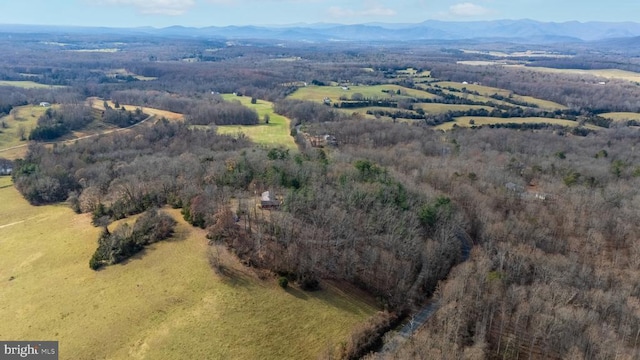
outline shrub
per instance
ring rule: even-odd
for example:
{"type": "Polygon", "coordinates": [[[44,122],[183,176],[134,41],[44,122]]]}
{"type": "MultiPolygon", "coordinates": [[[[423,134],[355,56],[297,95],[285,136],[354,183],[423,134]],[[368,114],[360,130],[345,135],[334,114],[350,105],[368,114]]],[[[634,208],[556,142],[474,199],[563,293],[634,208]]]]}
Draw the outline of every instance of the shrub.
{"type": "Polygon", "coordinates": [[[281,288],[286,289],[288,286],[288,279],[284,276],[280,276],[278,280],[278,284],[281,288]]]}
{"type": "Polygon", "coordinates": [[[167,238],[171,236],[176,223],[170,216],[159,212],[155,209],[151,209],[141,215],[132,227],[127,224],[120,226],[111,234],[107,228],[102,232],[98,241],[98,247],[90,260],[89,265],[91,269],[95,270],[104,265],[109,265],[121,262],[139,252],[147,245],[167,238]]]}
{"type": "Polygon", "coordinates": [[[319,289],[319,282],[313,275],[309,274],[304,274],[300,276],[299,275],[298,282],[302,290],[309,291],[314,291],[319,289]]]}

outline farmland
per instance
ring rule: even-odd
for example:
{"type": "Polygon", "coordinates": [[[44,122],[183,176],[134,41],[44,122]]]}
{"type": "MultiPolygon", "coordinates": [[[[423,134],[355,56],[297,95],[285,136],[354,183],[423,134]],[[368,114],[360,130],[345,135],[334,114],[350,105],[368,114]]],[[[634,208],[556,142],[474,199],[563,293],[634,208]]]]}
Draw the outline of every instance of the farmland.
{"type": "Polygon", "coordinates": [[[26,151],[26,141],[20,138],[20,132],[24,132],[25,139],[36,125],[38,118],[45,112],[47,108],[39,106],[35,106],[27,105],[14,108],[10,114],[5,116],[0,120],[6,124],[6,128],[2,128],[0,134],[0,156],[12,159],[22,157],[26,151]]]}
{"type": "MultiPolygon", "coordinates": [[[[150,115],[154,115],[158,117],[158,118],[163,117],[169,120],[175,121],[180,120],[184,120],[184,116],[185,115],[165,110],[157,109],[156,108],[139,106],[127,104],[120,104],[120,107],[128,110],[132,110],[138,107],[142,109],[143,113],[150,115]]],[[[96,98],[90,98],[88,100],[93,108],[101,110],[104,110],[104,100],[96,98]]],[[[109,100],[107,103],[110,107],[115,108],[114,102],[109,100]]]]}
{"type": "Polygon", "coordinates": [[[437,96],[419,90],[406,88],[395,84],[390,84],[386,85],[381,85],[367,86],[361,85],[348,87],[348,91],[339,86],[309,86],[300,88],[289,97],[295,99],[322,102],[326,97],[337,102],[340,98],[352,100],[353,94],[361,94],[363,98],[380,99],[397,99],[417,97],[420,98],[436,98],[437,96]]]}
{"type": "Polygon", "coordinates": [[[454,122],[450,122],[439,125],[435,128],[443,130],[451,130],[455,125],[462,127],[479,126],[497,124],[508,124],[512,123],[517,124],[527,124],[542,123],[570,127],[574,127],[578,125],[578,123],[574,121],[557,119],[553,119],[537,117],[513,118],[482,117],[481,117],[464,116],[456,118],[454,122]],[[474,123],[471,123],[472,119],[474,123]]]}
{"type": "Polygon", "coordinates": [[[2,338],[21,339],[47,339],[58,340],[66,358],[81,359],[111,358],[168,359],[201,358],[260,358],[265,359],[314,358],[328,346],[334,346],[344,339],[354,325],[372,314],[376,310],[362,298],[341,290],[329,283],[320,292],[304,293],[294,288],[284,291],[271,280],[259,281],[252,272],[238,264],[232,256],[224,255],[232,275],[220,277],[212,271],[207,260],[208,247],[203,231],[190,226],[182,220],[177,210],[167,210],[179,223],[174,238],[147,248],[144,252],[125,263],[97,272],[88,269],[88,260],[95,249],[99,229],[91,226],[89,215],[76,215],[65,205],[31,207],[11,185],[9,177],[0,177],[0,255],[0,309],[4,319],[0,324],[2,338]]]}
{"type": "Polygon", "coordinates": [[[640,73],[616,69],[598,69],[594,70],[572,69],[559,69],[543,67],[535,67],[531,66],[525,67],[520,65],[516,65],[525,69],[549,73],[581,75],[587,75],[609,79],[615,79],[636,82],[640,82],[640,73]]]}
{"type": "MultiPolygon", "coordinates": [[[[342,41],[351,31],[323,27],[322,35],[303,42],[257,38],[225,39],[234,29],[170,27],[152,36],[153,29],[119,29],[115,34],[74,29],[70,32],[20,32],[1,38],[0,78],[10,81],[0,88],[0,130],[1,167],[0,193],[0,338],[59,340],[62,359],[300,359],[358,358],[375,348],[359,345],[393,337],[395,320],[422,327],[394,350],[372,355],[382,359],[523,359],[640,359],[638,297],[640,210],[640,155],[633,151],[640,143],[640,90],[637,39],[574,43],[564,35],[533,44],[505,39],[433,41],[417,37],[438,35],[424,28],[411,32],[400,26],[375,38],[375,25],[355,30],[368,40],[342,41]],[[169,221],[135,225],[157,209],[177,220],[174,234],[169,221]],[[89,266],[104,226],[99,255],[111,264],[92,272],[89,266]],[[510,63],[551,67],[620,70],[550,71],[510,63]],[[41,117],[31,143],[19,140],[18,129],[30,130],[41,117]],[[425,304],[439,304],[423,325],[425,304]],[[147,242],[157,232],[170,236],[161,242],[147,242]],[[400,34],[411,41],[387,42],[400,34]],[[34,105],[46,101],[55,104],[49,109],[34,105]]],[[[455,23],[456,31],[479,36],[455,23]]],[[[279,29],[285,37],[305,34],[279,29]]]]}
{"type": "Polygon", "coordinates": [[[0,80],[0,86],[10,86],[28,89],[48,89],[61,88],[64,86],[50,85],[42,84],[31,81],[14,81],[0,80]]]}
{"type": "Polygon", "coordinates": [[[614,112],[610,113],[606,113],[600,114],[600,116],[619,122],[632,120],[636,121],[640,121],[640,113],[624,112],[614,112]]]}
{"type": "Polygon", "coordinates": [[[217,131],[221,134],[235,134],[242,133],[248,137],[257,144],[272,147],[278,147],[282,146],[288,149],[297,149],[296,145],[293,139],[290,135],[290,119],[274,113],[272,103],[264,100],[257,100],[256,104],[251,104],[251,98],[246,96],[240,97],[230,94],[226,94],[222,97],[227,101],[240,101],[243,105],[255,110],[260,117],[261,123],[257,125],[242,126],[236,125],[217,126],[217,131]],[[265,124],[263,121],[265,115],[269,116],[269,123],[265,124]]]}
{"type": "Polygon", "coordinates": [[[465,90],[478,93],[485,98],[476,98],[475,101],[491,101],[496,102],[496,99],[486,98],[495,94],[505,97],[510,98],[526,103],[533,104],[542,109],[556,110],[557,109],[566,109],[566,106],[553,102],[528,96],[523,96],[515,94],[508,90],[475,84],[468,84],[453,82],[447,82],[446,81],[434,83],[443,88],[453,88],[461,91],[465,90]]]}

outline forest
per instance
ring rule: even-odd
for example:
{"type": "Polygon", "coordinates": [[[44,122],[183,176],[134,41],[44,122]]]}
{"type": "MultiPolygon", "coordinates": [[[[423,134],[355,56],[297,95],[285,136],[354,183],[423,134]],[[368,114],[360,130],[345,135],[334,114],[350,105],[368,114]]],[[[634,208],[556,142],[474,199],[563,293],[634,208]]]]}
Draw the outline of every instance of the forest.
{"type": "MultiPolygon", "coordinates": [[[[18,35],[0,40],[0,49],[6,50],[20,40],[25,44],[0,59],[0,80],[29,81],[62,87],[32,88],[0,86],[0,113],[8,115],[16,108],[46,101],[56,106],[46,110],[29,135],[25,155],[13,160],[13,184],[32,205],[64,203],[78,213],[90,213],[95,226],[103,228],[94,257],[85,261],[94,269],[117,263],[172,234],[175,221],[160,210],[175,207],[191,225],[205,229],[208,244],[225,246],[248,267],[263,269],[309,292],[319,288],[326,279],[345,281],[373,295],[386,315],[379,318],[378,331],[356,330],[339,351],[329,349],[326,358],[445,359],[631,359],[640,357],[640,162],[640,132],[635,123],[605,119],[603,113],[640,112],[640,84],[624,79],[601,79],[591,75],[537,72],[524,66],[468,65],[457,61],[475,59],[439,45],[397,44],[384,52],[366,45],[288,43],[285,47],[264,40],[246,46],[194,39],[132,38],[118,53],[68,52],[42,45],[48,35],[18,35]],[[258,112],[238,102],[223,100],[222,93],[274,102],[274,112],[289,119],[298,150],[256,145],[244,134],[226,135],[216,133],[217,126],[253,126],[262,122],[258,112]],[[382,107],[379,99],[360,95],[336,105],[293,97],[302,87],[394,84],[435,97],[421,98],[398,93],[382,107]],[[514,96],[490,95],[494,109],[451,110],[436,114],[417,108],[422,104],[486,106],[487,102],[473,102],[478,91],[435,87],[437,81],[473,83],[559,104],[564,108],[549,110],[514,96]],[[440,303],[439,309],[410,340],[388,352],[378,353],[384,333],[431,300],[440,303]],[[461,116],[514,118],[530,116],[579,122],[575,128],[542,123],[478,126],[441,131],[433,127],[461,116]],[[98,122],[124,129],[149,117],[143,125],[71,142],[45,143],[98,122]],[[259,193],[272,192],[280,202],[276,210],[256,206],[259,193]],[[144,107],[184,114],[184,122],[145,114],[144,107]],[[334,145],[319,146],[308,139],[328,134],[336,140],[334,145]],[[429,79],[399,75],[406,68],[429,72],[429,79]],[[107,225],[135,216],[138,221],[109,232],[107,225]],[[86,104],[87,97],[104,100],[104,111],[86,104]],[[377,338],[368,343],[357,336],[377,338]],[[375,106],[369,113],[355,110],[375,106]],[[136,108],[119,109],[122,103],[136,108]]],[[[611,68],[613,62],[626,64],[619,69],[635,70],[638,64],[617,52],[592,58],[577,45],[575,59],[535,59],[545,67],[561,68],[611,68]]],[[[76,35],[78,43],[95,44],[96,39],[76,35]]],[[[99,38],[104,48],[120,39],[99,38]]]]}

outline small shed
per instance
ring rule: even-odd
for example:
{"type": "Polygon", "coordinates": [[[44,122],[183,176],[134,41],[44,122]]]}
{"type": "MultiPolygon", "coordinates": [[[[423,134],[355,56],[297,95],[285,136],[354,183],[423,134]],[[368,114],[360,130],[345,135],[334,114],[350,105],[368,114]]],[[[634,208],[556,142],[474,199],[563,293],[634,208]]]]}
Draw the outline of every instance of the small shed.
{"type": "Polygon", "coordinates": [[[266,191],[261,194],[261,208],[264,209],[278,209],[280,205],[280,203],[270,191],[266,191]]]}
{"type": "Polygon", "coordinates": [[[0,176],[9,175],[13,174],[12,173],[13,168],[13,164],[11,161],[4,159],[0,159],[0,176]]]}

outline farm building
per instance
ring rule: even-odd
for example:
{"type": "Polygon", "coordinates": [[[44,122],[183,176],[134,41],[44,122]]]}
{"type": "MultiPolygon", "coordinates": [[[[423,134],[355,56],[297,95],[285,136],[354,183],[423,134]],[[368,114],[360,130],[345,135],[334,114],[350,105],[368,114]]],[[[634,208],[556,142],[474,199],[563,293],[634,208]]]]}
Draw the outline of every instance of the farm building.
{"type": "Polygon", "coordinates": [[[305,133],[305,136],[311,145],[313,147],[317,147],[322,148],[326,146],[337,146],[337,141],[335,137],[331,135],[313,136],[305,133]]]}
{"type": "Polygon", "coordinates": [[[3,159],[0,159],[0,176],[7,175],[11,175],[12,173],[13,166],[11,161],[3,159]]]}
{"type": "Polygon", "coordinates": [[[43,107],[49,107],[52,105],[48,102],[40,102],[40,106],[43,107]]]}
{"type": "Polygon", "coordinates": [[[261,198],[261,208],[264,209],[278,209],[281,204],[270,191],[266,191],[262,193],[261,198]]]}

